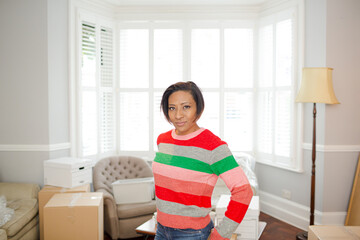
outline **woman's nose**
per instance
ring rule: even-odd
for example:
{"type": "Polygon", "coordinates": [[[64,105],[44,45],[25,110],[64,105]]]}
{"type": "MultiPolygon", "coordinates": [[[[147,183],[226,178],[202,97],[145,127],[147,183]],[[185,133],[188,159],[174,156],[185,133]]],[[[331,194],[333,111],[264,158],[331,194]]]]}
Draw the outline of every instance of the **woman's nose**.
{"type": "Polygon", "coordinates": [[[183,113],[182,113],[181,109],[177,109],[175,115],[176,118],[179,119],[183,117],[183,113]]]}

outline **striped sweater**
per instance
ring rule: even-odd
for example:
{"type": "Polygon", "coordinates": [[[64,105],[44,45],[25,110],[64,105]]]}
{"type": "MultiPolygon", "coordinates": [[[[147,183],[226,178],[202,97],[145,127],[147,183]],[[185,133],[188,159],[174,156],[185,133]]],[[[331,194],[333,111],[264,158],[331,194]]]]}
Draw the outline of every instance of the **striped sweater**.
{"type": "Polygon", "coordinates": [[[253,194],[247,178],[244,173],[235,160],[226,143],[212,133],[208,130],[202,128],[195,132],[184,136],[176,135],[175,130],[169,131],[160,135],[157,140],[158,150],[152,166],[154,175],[157,210],[157,221],[161,224],[168,227],[184,229],[188,228],[199,229],[206,227],[210,222],[211,200],[212,192],[219,176],[225,183],[230,190],[232,195],[224,218],[211,235],[211,239],[229,239],[243,218],[247,210],[253,194]]]}

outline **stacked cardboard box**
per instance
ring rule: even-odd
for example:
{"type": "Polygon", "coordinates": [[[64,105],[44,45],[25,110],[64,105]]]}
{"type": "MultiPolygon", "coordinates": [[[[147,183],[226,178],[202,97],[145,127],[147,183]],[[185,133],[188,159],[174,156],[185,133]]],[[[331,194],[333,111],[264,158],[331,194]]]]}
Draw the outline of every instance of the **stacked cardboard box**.
{"type": "Polygon", "coordinates": [[[314,225],[309,227],[308,236],[308,240],[332,240],[336,239],[347,240],[356,240],[360,239],[360,226],[338,226],[314,225]]]}
{"type": "MultiPolygon", "coordinates": [[[[258,235],[259,213],[260,215],[259,206],[259,197],[254,195],[251,201],[247,212],[242,221],[234,233],[237,235],[237,240],[258,240],[258,235]]],[[[216,206],[216,219],[215,224],[220,223],[225,215],[225,212],[230,201],[230,195],[221,195],[219,200],[216,206]]]]}
{"type": "Polygon", "coordinates": [[[44,208],[45,206],[48,202],[55,194],[62,193],[79,193],[90,192],[90,184],[86,184],[84,185],[72,188],[66,188],[51,186],[44,186],[40,191],[38,194],[39,203],[39,207],[40,235],[40,240],[44,240],[44,208]]]}
{"type": "Polygon", "coordinates": [[[44,239],[49,240],[103,240],[104,235],[103,226],[103,194],[98,192],[93,192],[89,193],[67,193],[55,194],[44,207],[44,217],[46,220],[44,223],[44,239]]]}

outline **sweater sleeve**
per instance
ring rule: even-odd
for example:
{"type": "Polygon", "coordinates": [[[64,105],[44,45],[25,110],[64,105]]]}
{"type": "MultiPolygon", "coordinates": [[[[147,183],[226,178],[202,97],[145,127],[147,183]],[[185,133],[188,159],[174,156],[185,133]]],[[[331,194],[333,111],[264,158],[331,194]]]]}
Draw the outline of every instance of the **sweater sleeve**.
{"type": "Polygon", "coordinates": [[[247,178],[241,167],[237,163],[234,157],[231,153],[227,145],[223,144],[212,151],[212,160],[211,167],[215,173],[225,182],[231,193],[231,198],[223,219],[217,227],[216,227],[211,235],[211,240],[225,239],[229,239],[240,223],[243,219],[250,203],[253,193],[251,187],[247,178]]]}

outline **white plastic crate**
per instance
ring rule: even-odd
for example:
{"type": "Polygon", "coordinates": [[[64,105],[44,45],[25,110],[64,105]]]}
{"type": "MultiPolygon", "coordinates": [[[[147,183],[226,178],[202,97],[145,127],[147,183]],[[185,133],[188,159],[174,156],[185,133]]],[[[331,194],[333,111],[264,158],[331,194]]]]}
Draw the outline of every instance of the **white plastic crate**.
{"type": "MultiPolygon", "coordinates": [[[[259,218],[260,211],[259,208],[259,196],[253,196],[243,220],[235,231],[237,235],[237,240],[258,240],[259,218]]],[[[216,206],[216,220],[215,222],[217,226],[220,223],[224,217],[228,204],[230,201],[230,195],[221,195],[219,200],[216,206]]]]}
{"type": "Polygon", "coordinates": [[[89,159],[75,158],[66,157],[62,158],[48,160],[44,161],[44,185],[50,185],[59,187],[70,188],[75,187],[92,182],[92,173],[93,161],[89,159]]]}
{"type": "Polygon", "coordinates": [[[149,202],[153,199],[154,195],[154,180],[153,176],[148,178],[144,178],[124,179],[118,180],[112,183],[113,192],[116,203],[117,204],[140,203],[149,202]]]}

